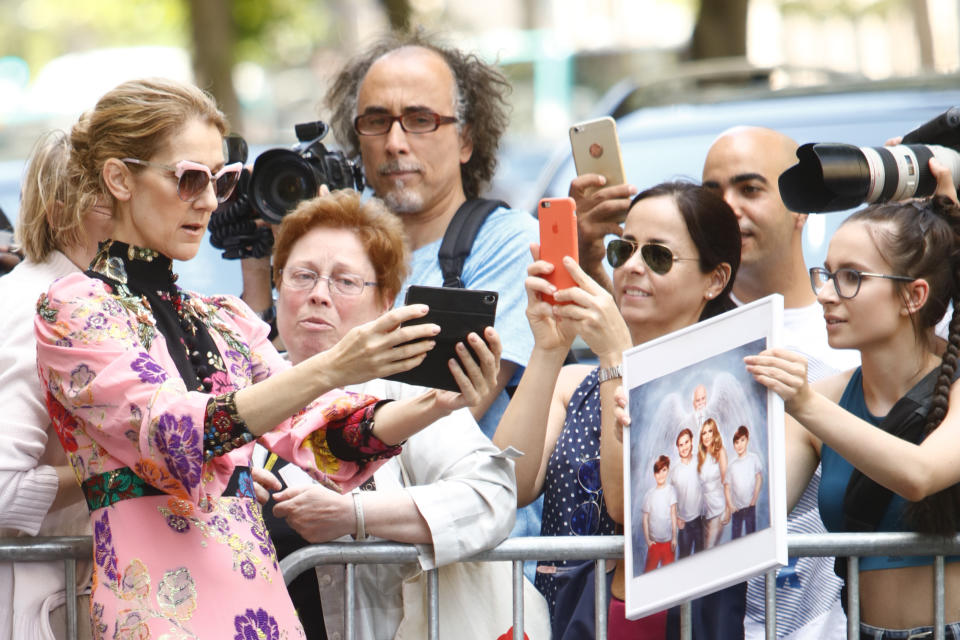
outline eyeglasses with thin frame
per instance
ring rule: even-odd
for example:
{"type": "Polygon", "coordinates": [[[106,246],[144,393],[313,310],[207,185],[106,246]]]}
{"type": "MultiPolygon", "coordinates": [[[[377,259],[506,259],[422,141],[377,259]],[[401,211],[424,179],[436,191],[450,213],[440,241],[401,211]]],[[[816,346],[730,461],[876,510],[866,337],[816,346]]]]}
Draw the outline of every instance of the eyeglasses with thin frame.
{"type": "Polygon", "coordinates": [[[172,166],[133,158],[123,158],[122,162],[153,168],[164,171],[177,180],[177,192],[181,200],[191,202],[199,198],[209,184],[213,181],[215,194],[218,203],[222,203],[228,199],[239,180],[242,169],[242,163],[235,163],[224,166],[215,175],[206,165],[186,160],[181,160],[172,166]]]}
{"type": "Polygon", "coordinates": [[[360,295],[363,291],[365,286],[378,286],[377,282],[364,281],[362,276],[349,273],[335,273],[328,276],[319,274],[311,269],[303,268],[281,269],[281,280],[284,285],[296,290],[312,291],[320,279],[326,281],[330,290],[346,296],[353,296],[360,295]]]}
{"type": "Polygon", "coordinates": [[[458,121],[456,117],[440,115],[428,109],[409,110],[398,116],[383,112],[372,112],[359,115],[354,119],[354,128],[357,134],[367,136],[383,135],[388,133],[395,122],[399,122],[403,131],[407,133],[422,134],[436,131],[441,125],[452,124],[458,121]]]}
{"type": "Polygon", "coordinates": [[[851,268],[841,268],[833,272],[821,267],[813,267],[809,269],[811,285],[815,294],[819,294],[822,288],[832,279],[835,290],[840,298],[851,299],[858,295],[863,277],[870,277],[881,278],[905,282],[913,282],[916,278],[905,276],[882,274],[862,271],[851,268]]]}
{"type": "Polygon", "coordinates": [[[599,456],[582,460],[577,472],[577,479],[582,488],[592,496],[576,507],[570,517],[570,529],[574,535],[594,535],[599,531],[601,516],[602,488],[599,465],[600,461],[599,456]]]}
{"type": "Polygon", "coordinates": [[[699,261],[698,258],[679,258],[666,246],[654,243],[649,243],[641,245],[633,240],[618,238],[610,241],[607,246],[607,259],[612,268],[617,268],[625,264],[639,248],[642,259],[650,270],[659,275],[665,275],[671,270],[674,263],[680,261],[699,261]]]}

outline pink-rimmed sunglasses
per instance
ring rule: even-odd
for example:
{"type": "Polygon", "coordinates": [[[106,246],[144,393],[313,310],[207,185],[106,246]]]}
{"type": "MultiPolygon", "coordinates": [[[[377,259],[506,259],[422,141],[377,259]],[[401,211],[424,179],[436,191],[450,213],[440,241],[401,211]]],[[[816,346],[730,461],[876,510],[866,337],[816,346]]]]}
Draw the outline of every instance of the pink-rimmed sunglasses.
{"type": "Polygon", "coordinates": [[[133,158],[122,158],[123,162],[164,170],[177,180],[177,192],[181,200],[191,202],[197,199],[203,192],[212,180],[218,204],[224,202],[230,195],[237,184],[242,170],[242,163],[237,162],[223,167],[214,175],[206,165],[186,160],[181,160],[172,166],[133,158]]]}

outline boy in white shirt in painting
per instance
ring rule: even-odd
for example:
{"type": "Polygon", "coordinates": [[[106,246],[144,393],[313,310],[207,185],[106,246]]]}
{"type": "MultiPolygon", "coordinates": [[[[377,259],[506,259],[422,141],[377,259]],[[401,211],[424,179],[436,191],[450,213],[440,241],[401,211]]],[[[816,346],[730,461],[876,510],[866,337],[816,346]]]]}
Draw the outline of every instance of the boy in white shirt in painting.
{"type": "Polygon", "coordinates": [[[702,502],[702,494],[699,475],[692,455],[693,447],[693,434],[690,428],[683,428],[677,437],[676,444],[680,460],[670,471],[670,483],[676,492],[677,500],[678,539],[677,558],[683,558],[703,549],[702,502]]]}
{"type": "Polygon", "coordinates": [[[648,572],[658,567],[672,563],[675,558],[678,531],[677,522],[677,496],[674,487],[667,482],[670,469],[670,458],[662,454],[654,464],[653,468],[656,486],[646,492],[643,503],[643,529],[647,547],[647,555],[644,572],[648,572]]]}
{"type": "Polygon", "coordinates": [[[737,457],[728,464],[725,489],[729,508],[732,513],[732,540],[756,531],[756,507],[763,481],[761,460],[756,453],[748,450],[749,432],[746,426],[741,425],[734,434],[733,443],[737,457]]]}

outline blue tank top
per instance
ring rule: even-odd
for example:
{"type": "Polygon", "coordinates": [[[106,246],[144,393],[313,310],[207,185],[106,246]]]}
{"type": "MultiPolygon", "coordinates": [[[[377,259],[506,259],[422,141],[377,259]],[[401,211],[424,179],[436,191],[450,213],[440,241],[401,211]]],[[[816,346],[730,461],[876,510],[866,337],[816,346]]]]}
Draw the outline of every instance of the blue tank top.
{"type": "MultiPolygon", "coordinates": [[[[819,508],[825,528],[831,532],[844,532],[843,502],[848,484],[854,469],[850,463],[824,443],[821,447],[822,476],[819,492],[819,508]]],[[[857,367],[852,375],[839,402],[839,406],[856,416],[877,427],[885,417],[870,414],[864,399],[861,368],[857,367]]],[[[929,565],[933,563],[933,556],[862,556],[859,565],[862,571],[929,565]]],[[[877,531],[889,532],[913,531],[905,516],[907,500],[894,493],[877,531]]],[[[960,561],[960,555],[945,558],[949,562],[960,561]]]]}

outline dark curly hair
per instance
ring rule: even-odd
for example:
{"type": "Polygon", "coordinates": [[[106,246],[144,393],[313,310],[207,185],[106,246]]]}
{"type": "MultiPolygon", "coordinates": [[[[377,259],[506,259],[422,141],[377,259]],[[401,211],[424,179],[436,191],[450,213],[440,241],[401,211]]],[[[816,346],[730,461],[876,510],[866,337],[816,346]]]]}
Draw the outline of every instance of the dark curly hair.
{"type": "MultiPolygon", "coordinates": [[[[851,215],[842,223],[866,222],[871,236],[884,258],[896,273],[926,280],[929,286],[928,301],[917,313],[910,316],[915,332],[924,349],[933,349],[929,341],[930,331],[943,317],[951,301],[953,305],[946,348],[941,364],[923,434],[924,438],[939,426],[947,412],[951,385],[956,375],[960,348],[960,221],[960,208],[943,195],[925,199],[873,205],[851,215]]],[[[960,529],[960,485],[953,485],[908,506],[907,515],[919,532],[952,535],[960,529]]],[[[902,298],[905,285],[896,283],[902,298]]]]}
{"type": "Polygon", "coordinates": [[[511,90],[510,84],[498,69],[482,61],[474,54],[469,54],[439,42],[420,29],[409,33],[390,33],[348,62],[337,76],[326,94],[324,103],[331,113],[331,124],[335,137],[350,155],[359,154],[359,139],[353,128],[353,121],[356,115],[359,88],[371,65],[386,54],[404,47],[420,47],[434,52],[441,56],[450,68],[456,83],[455,112],[459,127],[465,126],[473,146],[472,156],[461,168],[462,185],[467,199],[477,197],[484,185],[490,181],[494,173],[499,142],[509,122],[507,97],[511,90]]]}

